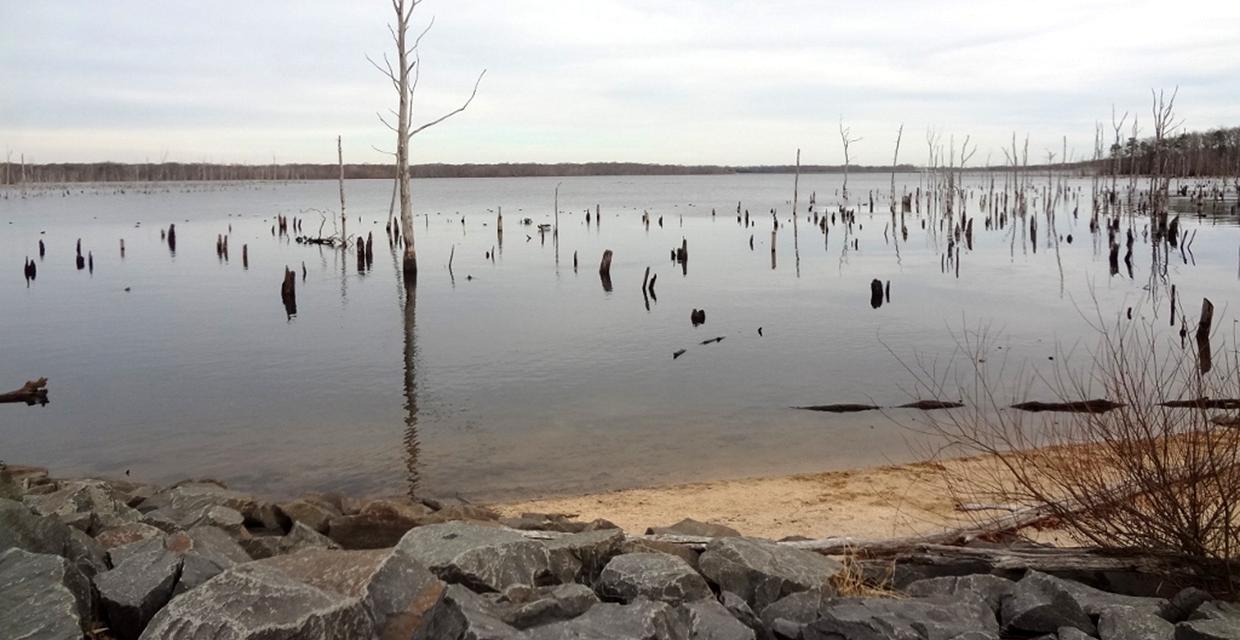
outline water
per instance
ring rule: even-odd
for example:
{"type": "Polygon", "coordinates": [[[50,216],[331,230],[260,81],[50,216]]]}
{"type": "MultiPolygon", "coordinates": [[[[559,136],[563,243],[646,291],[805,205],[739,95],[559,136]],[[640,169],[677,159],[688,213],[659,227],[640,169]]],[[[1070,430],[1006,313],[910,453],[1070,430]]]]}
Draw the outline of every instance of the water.
{"type": "MultiPolygon", "coordinates": [[[[487,499],[849,467],[909,459],[911,433],[894,423],[917,419],[914,411],[838,415],[797,411],[793,406],[842,402],[904,403],[913,381],[901,360],[952,358],[959,330],[984,323],[999,333],[1007,357],[1042,364],[1061,346],[1093,340],[1082,314],[1116,314],[1133,305],[1139,317],[1167,316],[1166,303],[1143,304],[1174,282],[1191,322],[1202,295],[1213,299],[1230,338],[1240,232],[1231,216],[1183,217],[1181,228],[1198,232],[1189,255],[1172,254],[1164,276],[1151,277],[1151,250],[1138,217],[1133,277],[1109,274],[1106,236],[1089,234],[1089,182],[1077,179],[1057,215],[1063,278],[1041,216],[1036,254],[1022,231],[984,228],[976,198],[967,205],[975,221],[974,247],[961,254],[959,272],[941,269],[948,234],[920,228],[923,215],[907,214],[908,241],[892,244],[885,198],[868,214],[867,191],[888,192],[888,175],[852,175],[848,186],[862,201],[847,252],[839,224],[825,237],[802,216],[795,243],[789,213],[794,178],[783,175],[738,176],[444,179],[414,181],[420,279],[409,307],[384,233],[391,183],[348,181],[348,228],[376,234],[374,268],[359,274],[354,256],[272,236],[274,215],[301,216],[310,235],[339,203],[335,183],[144,186],[73,186],[70,191],[0,192],[0,387],[9,389],[40,375],[51,379],[51,403],[43,408],[0,404],[0,460],[47,465],[62,474],[121,474],[154,481],[213,476],[276,497],[312,488],[395,494],[408,489],[412,469],[423,493],[487,499]],[[297,316],[288,318],[278,296],[284,266],[297,270],[297,316]],[[48,246],[29,288],[17,271],[24,256],[36,257],[39,238],[48,246]],[[552,223],[556,184],[561,212],[559,241],[520,222],[552,223]],[[613,249],[612,292],[604,291],[597,270],[603,249],[613,249]],[[890,303],[871,308],[870,280],[890,281],[890,303]],[[657,277],[657,299],[646,305],[640,285],[647,265],[657,277]],[[74,242],[94,256],[94,273],[74,269],[74,242]],[[774,269],[769,248],[772,206],[781,217],[774,269]],[[686,237],[690,256],[686,275],[669,257],[686,237]],[[214,243],[231,226],[229,262],[216,258],[214,243]],[[174,256],[159,236],[173,222],[179,239],[174,256]],[[493,210],[504,208],[504,243],[499,251],[493,210]],[[756,223],[746,230],[735,221],[738,200],[756,223]],[[708,322],[695,329],[688,319],[692,308],[705,308],[708,322]],[[584,219],[599,204],[602,225],[584,219]],[[241,245],[249,246],[249,269],[241,267],[241,245]],[[639,222],[644,209],[653,217],[648,230],[639,222]]],[[[801,210],[816,191],[820,211],[835,206],[840,175],[807,175],[800,182],[801,210]]],[[[916,189],[921,176],[905,175],[899,188],[916,189]]]]}

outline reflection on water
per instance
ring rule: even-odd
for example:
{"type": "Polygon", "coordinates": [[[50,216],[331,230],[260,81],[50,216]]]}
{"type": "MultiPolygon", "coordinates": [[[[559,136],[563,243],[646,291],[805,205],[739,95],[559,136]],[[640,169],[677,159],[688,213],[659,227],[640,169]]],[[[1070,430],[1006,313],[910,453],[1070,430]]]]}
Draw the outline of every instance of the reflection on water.
{"type": "Polygon", "coordinates": [[[291,219],[318,228],[317,212],[339,201],[335,183],[115,187],[83,185],[29,195],[0,190],[0,255],[11,257],[0,281],[0,389],[47,375],[53,402],[46,407],[0,406],[0,460],[52,465],[61,473],[123,473],[158,481],[211,476],[274,495],[321,489],[486,498],[846,467],[908,458],[910,437],[879,413],[819,414],[789,408],[832,403],[903,404],[911,381],[896,356],[946,365],[959,355],[953,333],[980,324],[1003,336],[991,357],[1045,365],[1057,346],[1087,347],[1093,306],[1109,317],[1133,309],[1134,320],[1153,319],[1175,336],[1208,296],[1217,308],[1216,325],[1234,318],[1240,239],[1233,199],[1220,203],[1175,199],[1181,219],[1175,244],[1159,242],[1146,216],[1091,217],[1089,180],[1057,182],[1052,205],[1031,191],[1028,215],[996,215],[988,177],[973,177],[953,219],[925,195],[929,180],[916,174],[897,177],[896,193],[910,198],[889,211],[890,175],[852,175],[848,186],[859,203],[839,209],[839,176],[813,174],[799,179],[800,216],[792,218],[792,175],[416,180],[420,277],[416,290],[404,288],[398,251],[387,237],[392,187],[388,181],[349,181],[349,230],[390,245],[392,262],[360,260],[357,252],[295,243],[277,229],[291,219]],[[292,274],[296,309],[274,303],[288,273],[292,274]],[[225,237],[244,259],[230,263],[214,250],[225,237]],[[38,279],[18,278],[16,263],[30,255],[38,279]],[[75,268],[77,238],[92,272],[75,268]],[[595,275],[605,251],[613,252],[610,271],[595,275]]]}

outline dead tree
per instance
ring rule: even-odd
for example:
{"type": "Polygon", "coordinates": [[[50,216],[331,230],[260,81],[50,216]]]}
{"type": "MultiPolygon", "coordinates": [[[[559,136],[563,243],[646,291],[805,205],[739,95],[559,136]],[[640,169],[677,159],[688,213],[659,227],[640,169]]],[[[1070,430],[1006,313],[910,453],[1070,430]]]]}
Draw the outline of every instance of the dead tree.
{"type": "Polygon", "coordinates": [[[338,135],[337,139],[338,153],[339,178],[338,180],[340,203],[340,216],[341,224],[340,235],[342,243],[342,249],[347,249],[346,217],[345,206],[344,181],[344,170],[342,148],[342,138],[338,135]]]}
{"type": "Polygon", "coordinates": [[[396,148],[394,153],[400,205],[401,227],[404,238],[404,249],[402,267],[408,286],[416,282],[417,266],[413,227],[413,215],[411,203],[409,165],[409,143],[413,136],[465,110],[476,96],[478,87],[486,71],[480,73],[470,95],[461,106],[441,116],[416,127],[410,124],[411,105],[420,75],[420,43],[433,24],[433,18],[424,30],[410,41],[408,33],[413,12],[423,0],[392,0],[392,7],[396,17],[395,24],[388,24],[396,49],[397,59],[395,69],[386,54],[383,58],[384,66],[367,57],[368,61],[387,77],[399,95],[395,126],[381,114],[377,114],[381,122],[397,135],[396,148]]]}
{"type": "Polygon", "coordinates": [[[853,138],[850,127],[845,127],[842,116],[840,117],[839,129],[844,153],[844,177],[842,189],[842,197],[847,200],[848,194],[847,184],[848,180],[848,172],[850,161],[849,149],[852,144],[863,139],[859,137],[853,138]]]}

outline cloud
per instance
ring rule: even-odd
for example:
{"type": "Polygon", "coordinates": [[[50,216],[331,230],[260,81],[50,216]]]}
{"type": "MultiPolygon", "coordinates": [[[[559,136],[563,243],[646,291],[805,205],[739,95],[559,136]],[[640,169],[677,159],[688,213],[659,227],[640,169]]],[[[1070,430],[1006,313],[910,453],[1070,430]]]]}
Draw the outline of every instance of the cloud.
{"type": "MultiPolygon", "coordinates": [[[[1111,105],[1146,116],[1150,87],[1180,86],[1179,111],[1191,128],[1236,124],[1240,110],[1240,42],[1233,36],[1240,8],[1231,1],[1185,0],[1170,13],[1165,4],[1103,1],[987,2],[827,2],[791,0],[745,3],[728,0],[530,0],[526,2],[426,0],[418,20],[436,19],[424,47],[424,70],[414,120],[425,121],[460,104],[481,68],[489,69],[477,100],[466,113],[417,137],[414,161],[468,162],[617,160],[725,164],[787,163],[798,146],[809,163],[842,161],[836,126],[841,115],[864,140],[852,149],[858,163],[888,163],[897,126],[906,124],[904,160],[920,161],[925,151],[907,142],[929,126],[979,142],[978,159],[998,150],[1014,132],[1031,135],[1031,149],[1059,149],[1064,135],[1078,158],[1091,152],[1094,121],[1109,119],[1111,105]]],[[[335,134],[343,135],[351,160],[381,162],[391,136],[374,115],[394,104],[392,88],[363,58],[390,50],[386,29],[391,7],[385,2],[181,2],[37,3],[0,0],[0,143],[39,161],[170,159],[255,162],[282,160],[331,162],[335,134]]]]}

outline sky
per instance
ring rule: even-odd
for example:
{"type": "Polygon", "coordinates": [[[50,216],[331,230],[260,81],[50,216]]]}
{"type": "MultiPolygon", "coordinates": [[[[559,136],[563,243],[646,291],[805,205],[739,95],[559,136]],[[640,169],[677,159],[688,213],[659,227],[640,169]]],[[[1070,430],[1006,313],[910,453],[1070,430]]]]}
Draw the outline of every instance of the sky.
{"type": "MultiPolygon", "coordinates": [[[[1031,162],[1061,151],[1064,135],[1075,160],[1093,154],[1095,122],[1104,122],[1109,140],[1112,108],[1137,114],[1142,136],[1150,133],[1150,88],[1179,89],[1177,112],[1191,130],[1240,124],[1240,0],[1010,2],[961,0],[814,1],[810,0],[424,0],[415,13],[415,30],[435,18],[422,46],[422,77],[414,107],[414,124],[431,120],[463,103],[482,69],[487,73],[469,110],[416,136],[411,151],[412,163],[629,161],[686,164],[791,164],[799,147],[805,164],[843,163],[840,119],[859,140],[849,148],[852,163],[890,164],[898,127],[905,125],[899,160],[924,164],[930,127],[945,144],[968,137],[978,147],[971,164],[1002,163],[1013,133],[1029,139],[1031,162]]],[[[24,153],[28,161],[335,162],[336,135],[343,136],[346,162],[387,162],[394,138],[375,114],[395,107],[396,91],[365,59],[394,51],[386,26],[393,16],[389,0],[264,0],[55,2],[0,0],[0,152],[24,153]]]]}

